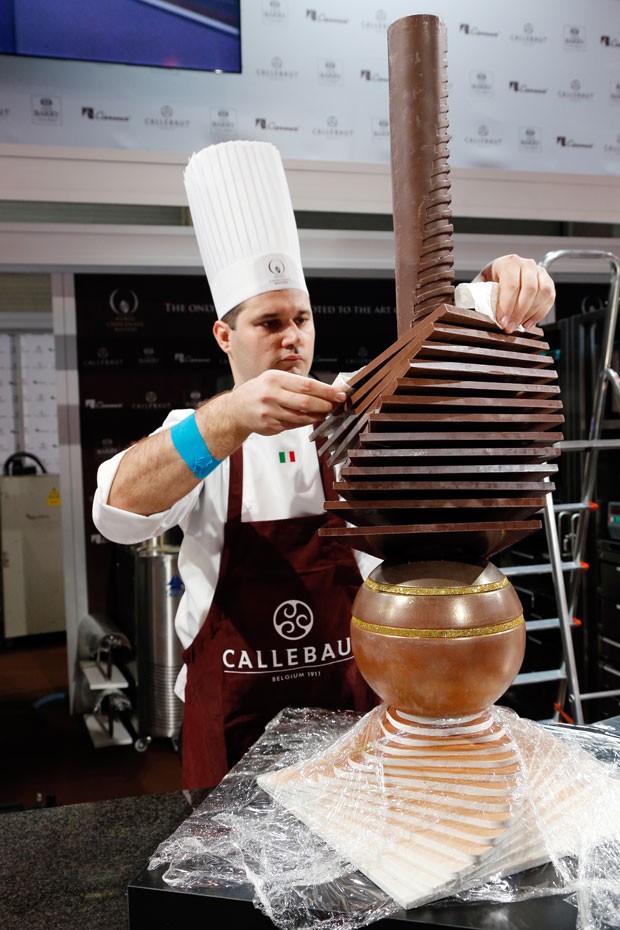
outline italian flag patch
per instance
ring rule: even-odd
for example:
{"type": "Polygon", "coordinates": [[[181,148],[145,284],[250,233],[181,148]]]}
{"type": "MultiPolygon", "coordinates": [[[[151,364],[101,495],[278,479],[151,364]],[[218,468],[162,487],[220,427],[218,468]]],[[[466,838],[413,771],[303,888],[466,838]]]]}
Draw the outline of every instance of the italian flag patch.
{"type": "Polygon", "coordinates": [[[294,451],[281,451],[278,453],[279,457],[279,461],[282,465],[288,462],[296,462],[294,451]]]}

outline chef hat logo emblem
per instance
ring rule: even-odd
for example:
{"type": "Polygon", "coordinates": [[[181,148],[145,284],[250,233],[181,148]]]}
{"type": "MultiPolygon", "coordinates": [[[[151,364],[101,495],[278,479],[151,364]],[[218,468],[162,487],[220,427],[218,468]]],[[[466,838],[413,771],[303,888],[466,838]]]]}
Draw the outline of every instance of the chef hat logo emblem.
{"type": "Polygon", "coordinates": [[[286,271],[284,263],[281,259],[276,258],[272,258],[268,263],[268,267],[271,273],[278,276],[282,275],[286,271]]]}
{"type": "Polygon", "coordinates": [[[282,638],[293,641],[302,639],[308,635],[312,628],[314,621],[313,612],[307,604],[300,600],[291,599],[281,603],[274,612],[273,617],[274,628],[282,638]]]}

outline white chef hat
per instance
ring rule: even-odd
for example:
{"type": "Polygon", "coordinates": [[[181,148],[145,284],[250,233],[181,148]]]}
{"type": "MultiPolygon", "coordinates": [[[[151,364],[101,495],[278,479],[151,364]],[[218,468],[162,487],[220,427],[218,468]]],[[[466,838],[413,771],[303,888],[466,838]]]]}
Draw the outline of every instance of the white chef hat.
{"type": "Polygon", "coordinates": [[[210,146],[192,155],[184,173],[185,187],[198,245],[219,319],[244,300],[268,291],[291,288],[307,291],[301,261],[298,235],[289,191],[281,158],[277,148],[270,143],[251,141],[230,141],[210,146]]]}

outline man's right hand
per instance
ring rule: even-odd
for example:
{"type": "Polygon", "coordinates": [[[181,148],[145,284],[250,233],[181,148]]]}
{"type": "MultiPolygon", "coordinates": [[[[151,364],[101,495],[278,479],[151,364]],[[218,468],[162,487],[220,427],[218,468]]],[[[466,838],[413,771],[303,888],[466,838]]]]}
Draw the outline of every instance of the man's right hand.
{"type": "MultiPolygon", "coordinates": [[[[285,430],[313,424],[323,419],[347,396],[341,387],[335,387],[314,379],[278,370],[269,370],[229,391],[212,398],[196,411],[196,423],[211,454],[220,461],[233,453],[250,434],[275,435],[285,430]]],[[[135,513],[146,515],[165,511],[200,483],[175,450],[168,429],[145,438],[129,449],[121,461],[110,491],[108,504],[135,513]]]]}
{"type": "MultiPolygon", "coordinates": [[[[335,387],[315,379],[277,370],[268,370],[257,377],[238,386],[231,392],[220,396],[207,403],[205,407],[210,425],[206,425],[209,432],[215,427],[214,415],[217,409],[245,434],[244,439],[253,432],[263,435],[275,435],[285,430],[312,424],[322,420],[346,399],[346,392],[339,386],[335,387]]],[[[219,445],[219,438],[214,435],[211,441],[219,445]]],[[[207,439],[207,444],[214,455],[218,456],[207,439]]]]}

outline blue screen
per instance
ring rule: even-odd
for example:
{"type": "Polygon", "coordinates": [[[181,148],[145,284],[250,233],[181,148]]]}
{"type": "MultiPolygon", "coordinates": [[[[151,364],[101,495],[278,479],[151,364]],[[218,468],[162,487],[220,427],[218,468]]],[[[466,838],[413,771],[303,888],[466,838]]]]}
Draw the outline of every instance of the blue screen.
{"type": "Polygon", "coordinates": [[[8,0],[0,5],[0,53],[37,57],[117,63],[167,68],[241,73],[240,24],[240,0],[88,0],[8,0]]]}

